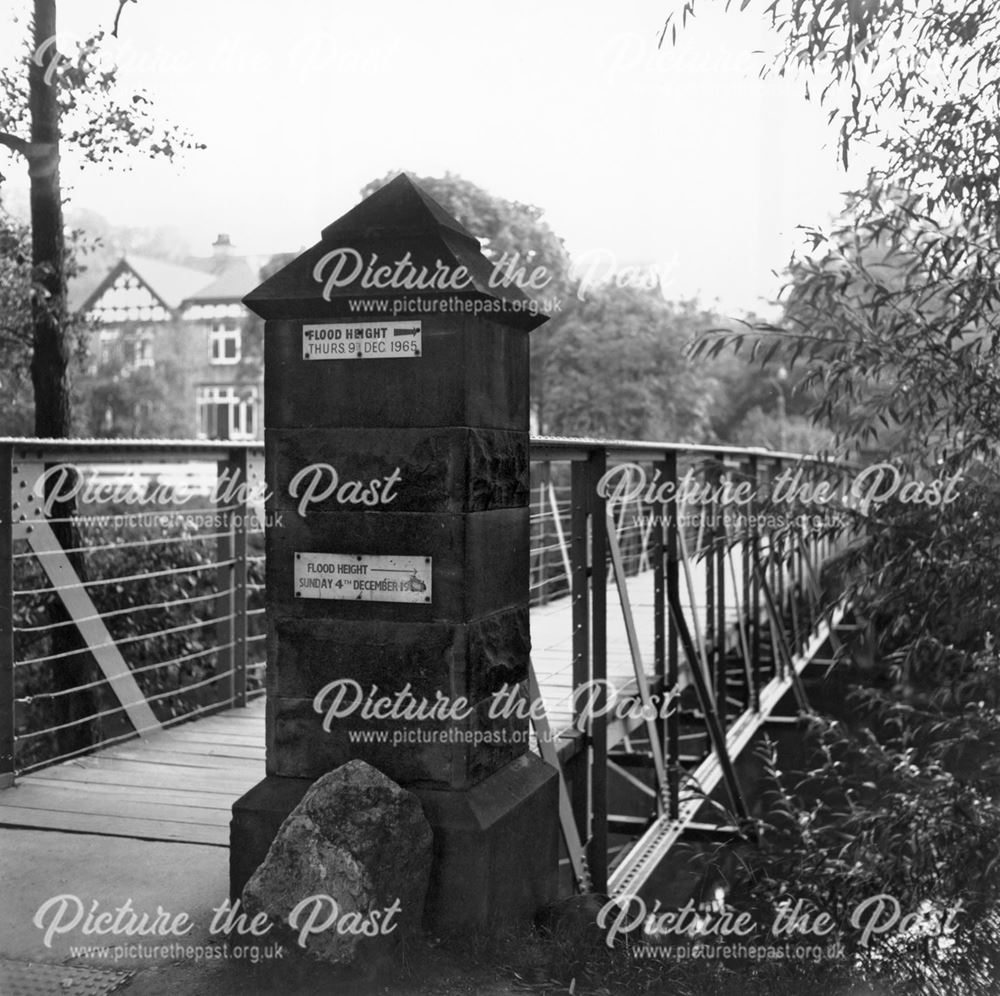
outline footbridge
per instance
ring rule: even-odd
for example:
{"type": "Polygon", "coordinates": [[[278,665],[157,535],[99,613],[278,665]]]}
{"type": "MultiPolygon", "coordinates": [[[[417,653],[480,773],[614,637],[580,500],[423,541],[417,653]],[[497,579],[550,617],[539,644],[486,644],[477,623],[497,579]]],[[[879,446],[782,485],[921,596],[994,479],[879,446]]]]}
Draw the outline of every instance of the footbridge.
{"type": "MultiPolygon", "coordinates": [[[[754,786],[742,783],[736,761],[768,722],[793,723],[810,710],[801,675],[810,666],[830,667],[845,607],[820,584],[823,566],[849,538],[830,502],[809,504],[807,483],[834,480],[837,469],[803,456],[759,449],[542,437],[530,442],[530,669],[518,692],[531,707],[531,749],[558,772],[563,890],[636,893],[685,838],[729,830],[705,801],[714,794],[736,821],[747,813],[754,786]]],[[[228,846],[232,805],[265,774],[265,699],[269,695],[264,527],[276,523],[263,504],[264,454],[259,443],[5,440],[0,449],[0,826],[228,846]],[[76,504],[72,517],[59,514],[71,495],[76,504]]]]}

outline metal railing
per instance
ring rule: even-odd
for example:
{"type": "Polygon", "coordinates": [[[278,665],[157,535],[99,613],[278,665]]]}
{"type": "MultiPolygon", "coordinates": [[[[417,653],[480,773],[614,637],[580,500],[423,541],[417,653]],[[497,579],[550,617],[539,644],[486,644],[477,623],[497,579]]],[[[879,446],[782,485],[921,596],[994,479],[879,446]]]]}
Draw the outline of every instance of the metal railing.
{"type": "MultiPolygon", "coordinates": [[[[692,786],[713,774],[739,809],[742,793],[732,767],[732,735],[791,690],[801,701],[798,672],[831,608],[820,589],[819,568],[845,535],[824,505],[763,498],[793,468],[809,482],[836,474],[836,468],[801,456],[758,449],[539,437],[531,443],[531,602],[566,630],[555,664],[545,661],[538,639],[531,682],[551,708],[537,747],[564,781],[563,829],[575,878],[602,889],[628,873],[628,846],[665,819],[673,825],[691,817],[692,786]],[[638,701],[657,717],[621,719],[586,706],[571,690],[603,684],[603,700],[638,701]],[[635,784],[641,803],[633,813],[608,812],[609,789],[617,780],[635,784]]],[[[237,704],[263,692],[265,660],[263,580],[263,448],[254,442],[58,441],[0,439],[0,787],[37,768],[237,704]]]]}
{"type": "Polygon", "coordinates": [[[259,444],[144,441],[65,441],[0,439],[0,743],[0,784],[10,784],[15,775],[225,707],[242,704],[263,690],[264,649],[263,600],[263,450],[259,444]]]}

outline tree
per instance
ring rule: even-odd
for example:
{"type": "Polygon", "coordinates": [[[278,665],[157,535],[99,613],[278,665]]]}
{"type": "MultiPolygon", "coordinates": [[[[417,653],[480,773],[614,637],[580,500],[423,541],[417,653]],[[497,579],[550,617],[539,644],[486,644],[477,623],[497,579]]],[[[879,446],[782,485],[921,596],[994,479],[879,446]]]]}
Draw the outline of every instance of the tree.
{"type": "Polygon", "coordinates": [[[792,262],[785,312],[794,333],[792,340],[809,366],[804,380],[825,390],[815,414],[835,423],[855,449],[892,450],[897,459],[911,468],[966,468],[995,453],[1000,434],[998,362],[998,291],[994,275],[1000,256],[992,229],[959,220],[943,222],[919,210],[917,199],[898,192],[891,196],[875,188],[862,199],[854,198],[835,230],[814,240],[822,251],[792,262]]]}
{"type": "MultiPolygon", "coordinates": [[[[887,973],[910,992],[985,993],[998,966],[1000,875],[994,846],[1000,822],[1000,771],[995,761],[1000,740],[1000,607],[996,595],[1000,574],[995,538],[1000,527],[998,341],[997,298],[1000,108],[1000,11],[981,1],[778,0],[769,8],[779,47],[770,71],[804,73],[808,93],[818,93],[839,125],[839,152],[846,164],[857,141],[874,141],[885,160],[831,231],[810,230],[808,249],[791,261],[783,322],[701,342],[702,351],[750,342],[759,361],[798,370],[816,395],[813,415],[854,451],[886,446],[907,475],[961,481],[953,500],[930,505],[891,500],[858,521],[864,539],[850,555],[855,580],[848,590],[858,611],[876,623],[879,654],[855,692],[849,717],[818,723],[819,754],[806,783],[791,791],[787,778],[775,772],[775,815],[763,831],[782,846],[758,879],[772,901],[793,882],[821,902],[848,902],[876,892],[890,892],[902,902],[943,906],[962,898],[967,906],[947,949],[916,933],[858,953],[872,971],[887,973]]],[[[695,9],[687,2],[681,20],[695,9]]]]}
{"type": "MultiPolygon", "coordinates": [[[[0,69],[0,144],[21,158],[29,167],[32,271],[29,293],[32,330],[31,376],[35,405],[35,436],[61,437],[72,434],[69,371],[73,350],[72,329],[66,310],[67,263],[59,169],[62,146],[74,149],[86,163],[113,164],[129,147],[145,149],[149,155],[172,157],[182,149],[197,147],[181,130],[158,127],[150,113],[150,101],[143,93],[120,94],[115,69],[102,65],[100,51],[105,34],[101,31],[79,45],[74,59],[63,57],[57,46],[56,0],[34,0],[30,41],[21,64],[0,69]]],[[[124,4],[119,2],[114,30],[124,4]]]]}
{"type": "MultiPolygon", "coordinates": [[[[59,169],[62,148],[72,148],[85,163],[112,165],[131,147],[169,158],[195,143],[175,128],[161,129],[149,114],[150,100],[142,93],[123,95],[118,90],[116,69],[103,66],[100,56],[103,31],[80,43],[74,58],[64,58],[57,46],[56,0],[33,0],[33,17],[24,57],[18,64],[0,69],[0,144],[27,163],[30,185],[30,218],[31,264],[27,282],[10,284],[9,292],[25,301],[30,312],[30,371],[34,397],[34,435],[42,437],[67,437],[72,433],[70,365],[74,347],[74,327],[66,311],[66,284],[72,261],[68,262],[59,169]]],[[[57,691],[80,690],[59,698],[60,724],[66,726],[64,748],[69,751],[85,749],[91,742],[89,727],[96,712],[92,665],[61,601],[54,599],[47,610],[53,629],[51,650],[63,661],[55,673],[57,691]]],[[[73,501],[54,504],[52,529],[80,577],[87,577],[73,501]]],[[[23,263],[5,271],[3,276],[25,276],[23,263]]],[[[125,3],[119,0],[114,29],[125,3]]]]}
{"type": "MultiPolygon", "coordinates": [[[[917,6],[901,0],[778,0],[767,7],[778,46],[762,72],[800,77],[808,98],[818,97],[838,127],[838,152],[845,165],[858,142],[879,147],[885,163],[872,173],[868,187],[851,195],[847,216],[834,231],[809,230],[810,251],[795,258],[790,268],[791,298],[785,312],[795,327],[784,348],[765,354],[776,362],[809,359],[814,383],[822,381],[829,402],[817,415],[837,418],[847,442],[870,445],[882,429],[907,427],[907,453],[931,463],[944,455],[955,459],[954,432],[980,453],[996,433],[982,424],[970,433],[963,419],[984,417],[997,345],[997,268],[1000,209],[1000,11],[984,0],[930,0],[917,6]],[[854,407],[864,394],[864,411],[854,407]]],[[[680,12],[681,25],[695,13],[696,0],[686,0],[680,12]]],[[[662,37],[676,38],[677,16],[667,18],[662,37]]]]}
{"type": "MultiPolygon", "coordinates": [[[[835,444],[834,434],[827,427],[814,424],[808,414],[818,400],[817,392],[805,389],[805,371],[787,369],[778,365],[767,377],[743,356],[724,351],[705,366],[718,383],[711,414],[712,431],[716,440],[725,443],[817,454],[832,450],[835,444]]],[[[745,322],[753,328],[758,323],[752,318],[745,322]]]]}
{"type": "Polygon", "coordinates": [[[700,331],[710,328],[718,319],[692,302],[668,303],[658,291],[603,286],[574,301],[549,339],[542,381],[547,385],[547,430],[559,435],[585,435],[609,438],[666,440],[682,442],[704,441],[710,434],[709,419],[717,384],[703,365],[685,356],[685,349],[700,331]]]}

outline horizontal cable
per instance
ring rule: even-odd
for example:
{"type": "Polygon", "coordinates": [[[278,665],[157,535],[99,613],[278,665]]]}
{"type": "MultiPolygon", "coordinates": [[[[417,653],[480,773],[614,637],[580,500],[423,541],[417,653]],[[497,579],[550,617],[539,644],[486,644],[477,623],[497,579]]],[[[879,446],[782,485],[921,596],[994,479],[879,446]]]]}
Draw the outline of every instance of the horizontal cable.
{"type": "Polygon", "coordinates": [[[55,556],[60,554],[87,553],[99,551],[162,546],[170,544],[183,544],[227,537],[233,535],[229,531],[214,533],[199,533],[188,536],[180,536],[128,541],[114,543],[67,548],[56,550],[28,551],[12,555],[14,559],[40,558],[47,556],[55,556]]]}
{"type": "MultiPolygon", "coordinates": [[[[14,741],[19,742],[49,733],[53,733],[121,712],[125,712],[125,706],[119,705],[61,725],[49,727],[33,732],[15,736],[14,741]]],[[[210,683],[230,677],[233,673],[230,669],[208,680],[188,685],[181,689],[166,692],[153,696],[144,697],[147,703],[157,701],[165,697],[181,695],[210,683]]],[[[162,727],[150,727],[146,729],[157,729],[162,727]]]]}
{"type": "Polygon", "coordinates": [[[155,578],[204,571],[233,565],[238,562],[234,559],[228,559],[201,565],[168,569],[106,579],[80,581],[70,584],[14,591],[15,596],[56,592],[72,588],[82,587],[86,588],[155,578]]]}
{"type": "Polygon", "coordinates": [[[15,662],[15,667],[23,667],[35,664],[48,662],[87,653],[92,653],[107,648],[139,642],[220,623],[235,618],[233,613],[204,620],[199,620],[173,627],[111,640],[95,645],[89,645],[76,649],[15,662]]]}
{"type": "Polygon", "coordinates": [[[221,680],[231,678],[235,673],[234,669],[230,668],[224,671],[198,682],[186,685],[181,689],[163,692],[146,698],[146,702],[155,702],[171,696],[177,696],[216,683],[221,680]]]}
{"type": "Polygon", "coordinates": [[[234,588],[226,588],[203,595],[138,606],[131,606],[119,609],[100,612],[84,617],[30,627],[14,627],[14,632],[31,633],[43,632],[65,626],[71,626],[99,619],[106,619],[125,614],[130,614],[162,608],[174,607],[180,605],[190,605],[227,596],[234,592],[234,588]]]}
{"type": "MultiPolygon", "coordinates": [[[[123,712],[125,708],[120,704],[114,707],[61,725],[44,728],[41,730],[23,734],[19,734],[14,737],[15,742],[19,742],[34,738],[49,733],[53,733],[115,714],[123,712]]],[[[156,729],[156,726],[149,729],[156,729]]]]}
{"type": "Polygon", "coordinates": [[[534,583],[529,585],[529,592],[535,592],[540,591],[543,587],[547,587],[551,584],[558,580],[563,579],[567,580],[563,574],[561,577],[548,579],[534,583]]]}
{"type": "Polygon", "coordinates": [[[30,525],[34,522],[44,522],[49,524],[66,523],[107,525],[116,519],[127,515],[136,516],[141,515],[161,517],[171,517],[197,515],[221,514],[238,511],[254,507],[249,505],[233,504],[224,506],[218,505],[189,509],[174,509],[154,508],[118,513],[93,513],[62,517],[39,516],[34,519],[23,520],[19,525],[30,525]]]}
{"type": "Polygon", "coordinates": [[[543,553],[550,553],[563,550],[563,545],[557,542],[556,543],[545,545],[532,547],[530,550],[530,554],[534,556],[543,553]]]}
{"type": "MultiPolygon", "coordinates": [[[[16,774],[20,775],[82,755],[89,754],[125,741],[135,738],[141,734],[163,730],[179,724],[188,720],[192,717],[208,710],[218,710],[228,704],[232,704],[233,698],[217,703],[213,703],[195,708],[179,717],[172,717],[162,725],[147,726],[130,732],[105,739],[96,744],[59,755],[53,758],[40,761],[16,770],[16,774]]],[[[255,690],[255,694],[259,694],[264,690],[255,690]]]]}
{"type": "MultiPolygon", "coordinates": [[[[138,667],[130,667],[129,670],[132,675],[142,674],[161,669],[174,665],[181,664],[233,647],[234,642],[215,645],[201,651],[168,660],[138,667]]],[[[76,693],[92,688],[109,684],[109,680],[105,675],[94,681],[53,692],[44,692],[18,698],[15,700],[18,704],[29,705],[36,701],[49,700],[76,693]]]]}

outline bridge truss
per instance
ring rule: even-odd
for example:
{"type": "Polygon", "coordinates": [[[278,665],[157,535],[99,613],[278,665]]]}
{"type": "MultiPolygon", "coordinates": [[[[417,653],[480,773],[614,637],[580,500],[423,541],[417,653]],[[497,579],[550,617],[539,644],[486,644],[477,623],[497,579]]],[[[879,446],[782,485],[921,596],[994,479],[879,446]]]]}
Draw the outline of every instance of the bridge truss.
{"type": "Polygon", "coordinates": [[[534,720],[537,749],[560,773],[560,821],[575,888],[615,896],[638,893],[679,841],[695,836],[725,839],[749,816],[748,795],[734,763],[768,722],[797,722],[811,711],[801,675],[810,663],[832,661],[845,606],[824,593],[820,570],[848,539],[847,524],[825,497],[835,492],[836,467],[798,455],[756,450],[557,439],[533,440],[533,587],[541,603],[568,600],[572,658],[561,686],[539,656],[539,639],[533,623],[535,654],[528,694],[547,706],[534,720]],[[633,601],[644,577],[653,589],[638,612],[633,601]],[[724,807],[705,803],[721,787],[724,807]],[[723,808],[732,816],[726,821],[705,818],[723,808]]]}

